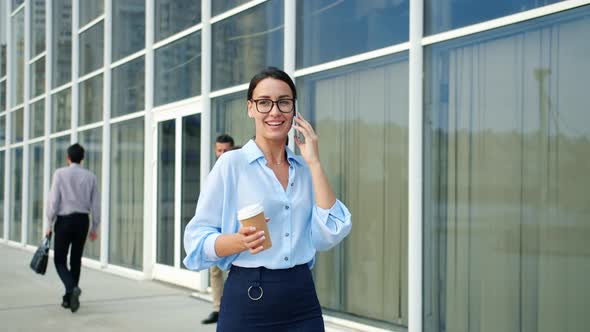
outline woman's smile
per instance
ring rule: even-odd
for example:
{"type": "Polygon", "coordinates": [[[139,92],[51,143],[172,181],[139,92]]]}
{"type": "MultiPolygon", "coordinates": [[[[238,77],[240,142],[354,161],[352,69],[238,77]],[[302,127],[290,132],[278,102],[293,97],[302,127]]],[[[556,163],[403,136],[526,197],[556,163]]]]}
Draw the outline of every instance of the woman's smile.
{"type": "Polygon", "coordinates": [[[281,129],[282,127],[286,122],[286,120],[279,120],[274,119],[270,120],[265,120],[264,123],[269,127],[272,129],[281,129]]]}

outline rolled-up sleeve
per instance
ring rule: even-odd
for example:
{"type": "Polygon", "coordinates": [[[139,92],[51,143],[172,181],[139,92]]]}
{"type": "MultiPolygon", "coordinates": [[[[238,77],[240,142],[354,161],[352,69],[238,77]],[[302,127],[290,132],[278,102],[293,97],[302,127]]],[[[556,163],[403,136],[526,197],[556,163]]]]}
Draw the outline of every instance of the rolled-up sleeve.
{"type": "Polygon", "coordinates": [[[325,209],[315,206],[314,207],[312,213],[312,222],[311,229],[312,243],[316,250],[321,251],[328,250],[342,241],[350,232],[352,226],[350,213],[346,206],[341,201],[337,200],[330,209],[325,209]]]}
{"type": "Polygon", "coordinates": [[[187,255],[182,263],[189,269],[194,270],[202,270],[210,267],[214,265],[220,265],[227,259],[233,256],[223,257],[219,257],[215,250],[215,241],[221,234],[224,211],[226,199],[226,190],[224,178],[226,175],[220,158],[207,178],[205,185],[199,197],[195,214],[186,227],[184,234],[184,248],[187,255]]]}
{"type": "Polygon", "coordinates": [[[195,215],[186,227],[184,235],[184,247],[187,255],[183,261],[184,265],[189,269],[194,270],[202,270],[210,267],[218,263],[222,259],[215,253],[215,241],[220,234],[220,230],[218,228],[211,226],[207,226],[202,223],[199,223],[199,219],[195,215]]]}

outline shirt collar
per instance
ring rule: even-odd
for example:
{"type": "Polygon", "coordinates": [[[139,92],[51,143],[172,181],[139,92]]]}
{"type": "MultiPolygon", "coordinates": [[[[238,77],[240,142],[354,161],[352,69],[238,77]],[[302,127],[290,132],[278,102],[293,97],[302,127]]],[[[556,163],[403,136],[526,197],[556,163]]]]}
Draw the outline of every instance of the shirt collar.
{"type": "MultiPolygon", "coordinates": [[[[257,145],[254,140],[250,139],[241,149],[246,155],[248,163],[251,163],[261,158],[264,158],[264,154],[257,145]]],[[[294,161],[301,166],[301,163],[291,149],[288,146],[286,147],[287,159],[290,163],[294,161]]]]}
{"type": "Polygon", "coordinates": [[[72,162],[69,166],[70,167],[81,167],[81,165],[77,163],[72,162]]]}

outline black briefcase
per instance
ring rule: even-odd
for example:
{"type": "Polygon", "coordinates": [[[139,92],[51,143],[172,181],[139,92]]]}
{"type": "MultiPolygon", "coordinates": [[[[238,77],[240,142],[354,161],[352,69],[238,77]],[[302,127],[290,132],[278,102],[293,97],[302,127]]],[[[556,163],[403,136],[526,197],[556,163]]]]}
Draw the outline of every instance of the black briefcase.
{"type": "Polygon", "coordinates": [[[46,271],[48,262],[48,254],[50,245],[51,235],[47,235],[44,239],[41,244],[36,251],[30,263],[30,266],[32,270],[39,274],[44,275],[46,271]]]}

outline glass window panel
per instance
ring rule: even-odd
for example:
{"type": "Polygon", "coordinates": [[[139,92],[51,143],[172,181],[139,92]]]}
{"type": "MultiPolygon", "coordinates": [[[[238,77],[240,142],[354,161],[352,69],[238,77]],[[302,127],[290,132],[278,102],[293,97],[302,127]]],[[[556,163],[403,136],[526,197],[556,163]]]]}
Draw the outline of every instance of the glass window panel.
{"type": "Polygon", "coordinates": [[[43,230],[43,183],[44,155],[44,142],[39,142],[29,146],[29,173],[28,177],[29,181],[28,200],[28,230],[27,243],[33,245],[37,246],[42,239],[44,233],[43,230]]]}
{"type": "Polygon", "coordinates": [[[201,34],[199,31],[188,36],[156,50],[155,55],[155,106],[195,96],[200,94],[201,86],[201,48],[200,44],[201,34]]]}
{"type": "Polygon", "coordinates": [[[71,69],[72,63],[71,64],[72,52],[71,46],[72,40],[72,0],[53,0],[53,13],[52,42],[53,47],[52,66],[52,87],[55,88],[71,81],[72,77],[71,69]]]}
{"type": "Polygon", "coordinates": [[[93,71],[103,67],[104,43],[103,36],[104,34],[103,21],[80,33],[80,44],[79,53],[80,59],[79,76],[83,76],[93,71]]]}
{"type": "Polygon", "coordinates": [[[343,243],[333,250],[319,254],[314,272],[319,297],[323,306],[356,315],[399,324],[407,324],[407,226],[408,104],[408,62],[405,54],[354,65],[298,79],[300,112],[311,122],[319,136],[322,164],[337,196],[347,205],[353,215],[362,215],[355,227],[362,228],[364,232],[352,232],[343,243]]]}
{"type": "Polygon", "coordinates": [[[79,124],[84,125],[100,121],[103,119],[103,75],[101,74],[86,80],[80,83],[79,114],[79,124]]]}
{"type": "MultiPolygon", "coordinates": [[[[242,146],[255,136],[255,127],[253,121],[248,117],[247,110],[247,92],[243,91],[229,95],[213,98],[211,102],[212,115],[211,140],[213,145],[218,135],[225,134],[229,134],[233,138],[236,145],[242,146]]],[[[215,152],[212,146],[211,151],[211,160],[216,160],[215,152]]]]}
{"type": "Polygon", "coordinates": [[[590,75],[590,44],[581,40],[590,33],[590,7],[586,6],[554,15],[427,47],[425,55],[425,104],[424,227],[425,286],[424,311],[425,331],[584,331],[590,324],[590,317],[585,310],[590,294],[587,282],[590,275],[590,251],[587,242],[590,232],[590,213],[588,201],[590,194],[590,137],[587,80],[590,75]]]}
{"type": "Polygon", "coordinates": [[[5,204],[4,189],[5,183],[4,179],[5,177],[4,173],[5,167],[5,151],[3,150],[4,151],[0,151],[0,212],[0,238],[4,239],[4,218],[5,204]]]}
{"type": "Polygon", "coordinates": [[[53,133],[66,130],[71,128],[71,89],[69,88],[52,95],[52,111],[51,132],[53,133]]]}
{"type": "Polygon", "coordinates": [[[64,135],[66,136],[61,136],[51,139],[50,144],[50,174],[52,180],[53,175],[57,169],[68,165],[66,160],[67,156],[67,148],[71,145],[70,140],[70,135],[64,135]]]}
{"type": "MultiPolygon", "coordinates": [[[[85,167],[96,175],[99,192],[101,192],[102,176],[102,127],[96,128],[79,132],[78,137],[78,142],[82,145],[85,150],[85,157],[83,163],[84,167],[85,167]]],[[[87,241],[84,251],[84,257],[98,260],[100,257],[100,240],[98,239],[95,241],[87,241]]],[[[101,202],[101,206],[106,203],[101,202]]]]}
{"type": "Polygon", "coordinates": [[[155,41],[159,41],[176,33],[184,30],[199,23],[201,20],[201,1],[191,0],[155,0],[155,41]]]}
{"type": "MultiPolygon", "coordinates": [[[[200,191],[200,160],[201,152],[200,147],[201,143],[201,114],[196,114],[182,118],[182,152],[181,203],[181,243],[179,243],[181,255],[181,261],[186,257],[186,253],[183,247],[182,239],[184,238],[184,231],[186,226],[194,215],[197,201],[200,191]]],[[[181,263],[180,265],[184,270],[186,267],[181,263]]]]}
{"type": "MultiPolygon", "coordinates": [[[[2,77],[6,76],[6,37],[1,37],[5,39],[0,41],[0,77],[2,77]]],[[[6,106],[3,102],[2,107],[6,106]]]]}
{"type": "Polygon", "coordinates": [[[6,52],[7,48],[6,45],[6,41],[4,40],[5,41],[1,41],[0,48],[0,77],[2,77],[6,76],[6,63],[7,59],[6,52]]]}
{"type": "Polygon", "coordinates": [[[45,92],[45,57],[41,57],[41,58],[35,61],[31,66],[31,70],[30,72],[31,76],[31,80],[30,82],[31,86],[30,88],[31,98],[41,95],[45,92]]]}
{"type": "Polygon", "coordinates": [[[24,137],[24,109],[20,108],[12,112],[10,117],[11,121],[10,120],[11,126],[11,143],[15,143],[22,142],[24,137]]]}
{"type": "Polygon", "coordinates": [[[404,42],[409,41],[409,0],[385,1],[359,1],[303,0],[297,2],[297,51],[296,60],[298,69],[366,52],[404,42]]]}
{"type": "Polygon", "coordinates": [[[112,76],[112,98],[111,111],[112,117],[115,117],[143,110],[145,99],[145,84],[144,80],[145,74],[144,57],[140,58],[124,64],[113,69],[112,76]]]}
{"type": "MultiPolygon", "coordinates": [[[[6,115],[1,115],[0,118],[0,147],[4,146],[6,142],[6,115]]],[[[0,177],[3,176],[1,172],[0,174],[0,177]]],[[[0,188],[1,191],[3,189],[1,188],[0,188]]]]}
{"type": "Polygon", "coordinates": [[[112,60],[116,61],[124,57],[139,51],[145,48],[145,0],[117,0],[112,3],[113,18],[112,37],[112,60]]]}
{"type": "Polygon", "coordinates": [[[6,110],[6,84],[7,80],[6,80],[0,83],[0,112],[2,112],[6,110]]]}
{"type": "Polygon", "coordinates": [[[21,147],[10,150],[11,154],[10,163],[11,164],[10,171],[10,175],[11,179],[10,184],[10,189],[9,193],[11,198],[11,206],[9,216],[9,239],[13,241],[20,242],[21,240],[22,228],[21,224],[22,220],[22,187],[23,171],[22,173],[23,163],[22,157],[23,149],[21,147]]]}
{"type": "Polygon", "coordinates": [[[139,118],[111,125],[111,133],[110,208],[109,239],[109,263],[134,269],[141,270],[143,263],[143,229],[144,167],[144,118],[139,118]]]}
{"type": "Polygon", "coordinates": [[[279,68],[283,66],[283,32],[284,16],[283,1],[270,0],[238,14],[212,25],[212,89],[216,90],[235,85],[246,83],[258,72],[266,66],[275,66],[279,68]]]}
{"type": "Polygon", "coordinates": [[[13,36],[12,44],[13,46],[11,62],[12,71],[14,80],[14,87],[12,91],[11,107],[22,104],[24,100],[24,69],[25,64],[24,59],[24,10],[20,10],[15,16],[13,16],[11,21],[12,27],[12,38],[13,36]]]}
{"type": "Polygon", "coordinates": [[[212,10],[212,16],[215,16],[234,8],[240,5],[248,2],[252,0],[213,0],[215,1],[211,1],[212,10]]]}
{"type": "Polygon", "coordinates": [[[13,10],[17,9],[20,5],[24,3],[24,0],[12,0],[12,10],[13,10]]]}
{"type": "MultiPolygon", "coordinates": [[[[7,47],[7,40],[5,34],[6,29],[0,29],[0,77],[2,77],[6,76],[7,47]]],[[[2,14],[2,11],[0,10],[0,14],[2,14]]],[[[1,1],[0,3],[0,7],[1,9],[1,1]]],[[[4,107],[4,105],[1,106],[4,107]]]]}
{"type": "MultiPolygon", "coordinates": [[[[7,33],[6,24],[0,24],[0,79],[6,75],[7,47],[7,33]]],[[[9,3],[6,1],[0,1],[0,17],[7,18],[9,14],[8,11],[8,7],[9,3]]]]}
{"type": "Polygon", "coordinates": [[[80,0],[79,13],[79,25],[81,28],[99,16],[104,14],[104,0],[80,0]]]}
{"type": "Polygon", "coordinates": [[[44,135],[44,131],[45,125],[44,127],[45,117],[45,100],[42,99],[38,101],[31,105],[29,114],[30,118],[30,137],[31,139],[42,136],[44,135]]]}
{"type": "Polygon", "coordinates": [[[486,2],[467,0],[426,0],[424,6],[424,23],[425,35],[430,35],[497,18],[517,13],[558,2],[564,0],[528,0],[506,1],[486,1],[486,2]]]}
{"type": "Polygon", "coordinates": [[[37,55],[41,53],[45,50],[45,28],[46,10],[45,12],[46,4],[46,0],[30,0],[31,8],[31,58],[33,58],[37,55]]]}
{"type": "Polygon", "coordinates": [[[174,212],[175,190],[175,136],[176,128],[174,119],[158,123],[158,166],[157,209],[157,232],[156,263],[174,266],[174,249],[175,217],[174,212]]]}

